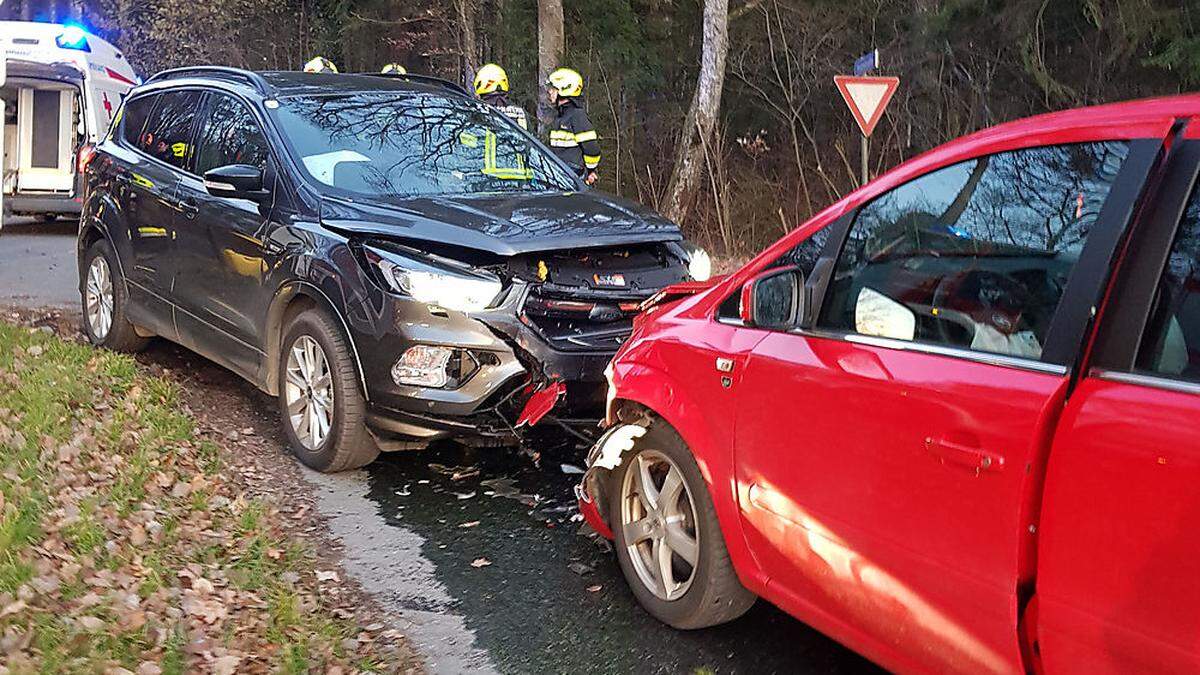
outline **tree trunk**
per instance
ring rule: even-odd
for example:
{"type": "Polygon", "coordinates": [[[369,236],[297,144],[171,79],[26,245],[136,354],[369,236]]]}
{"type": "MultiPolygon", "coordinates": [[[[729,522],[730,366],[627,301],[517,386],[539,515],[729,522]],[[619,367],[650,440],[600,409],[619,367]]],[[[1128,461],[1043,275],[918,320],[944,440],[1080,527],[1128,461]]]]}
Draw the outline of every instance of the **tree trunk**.
{"type": "Polygon", "coordinates": [[[711,138],[717,122],[725,74],[725,66],[728,49],[728,0],[705,0],[703,15],[703,38],[700,70],[696,89],[692,98],[676,151],[673,171],[660,209],[666,217],[682,224],[686,217],[699,185],[704,162],[704,146],[711,138]]]}
{"type": "Polygon", "coordinates": [[[459,45],[462,71],[461,75],[462,81],[469,88],[479,67],[479,45],[475,26],[477,11],[475,0],[456,0],[455,4],[457,12],[459,25],[459,45]]]}
{"type": "Polygon", "coordinates": [[[563,7],[562,0],[538,0],[538,80],[536,84],[537,112],[539,133],[544,135],[554,115],[554,110],[547,101],[543,89],[543,84],[551,72],[560,66],[565,46],[563,7]]]}

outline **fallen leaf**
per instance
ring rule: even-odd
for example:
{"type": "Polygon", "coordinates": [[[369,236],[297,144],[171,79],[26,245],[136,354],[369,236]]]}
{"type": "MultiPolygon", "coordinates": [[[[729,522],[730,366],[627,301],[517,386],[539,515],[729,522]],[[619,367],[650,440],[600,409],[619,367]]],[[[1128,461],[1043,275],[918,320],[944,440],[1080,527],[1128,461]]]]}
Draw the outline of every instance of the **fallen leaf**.
{"type": "Polygon", "coordinates": [[[77,619],[77,622],[86,630],[90,632],[95,632],[100,630],[105,627],[105,622],[97,617],[89,616],[82,616],[77,619]]]}
{"type": "Polygon", "coordinates": [[[23,611],[27,606],[23,600],[17,600],[4,607],[0,612],[0,617],[8,616],[23,611]]]}
{"type": "Polygon", "coordinates": [[[582,563],[576,562],[568,564],[568,569],[581,576],[589,574],[593,572],[594,568],[582,563]]]}
{"type": "Polygon", "coordinates": [[[596,585],[588,586],[586,590],[591,593],[594,593],[599,591],[602,589],[602,585],[596,585]]]}
{"type": "Polygon", "coordinates": [[[480,568],[492,565],[491,561],[484,557],[481,557],[474,560],[470,565],[475,568],[480,568]]]}
{"type": "Polygon", "coordinates": [[[212,663],[212,672],[216,675],[232,675],[237,671],[237,667],[241,660],[241,656],[231,655],[226,655],[216,659],[212,663]]]}
{"type": "Polygon", "coordinates": [[[471,521],[462,523],[457,527],[462,528],[471,528],[475,527],[479,525],[481,521],[471,521]]]}
{"type": "Polygon", "coordinates": [[[336,571],[329,570],[331,571],[316,571],[315,576],[318,581],[329,581],[336,582],[341,581],[336,571]]]}

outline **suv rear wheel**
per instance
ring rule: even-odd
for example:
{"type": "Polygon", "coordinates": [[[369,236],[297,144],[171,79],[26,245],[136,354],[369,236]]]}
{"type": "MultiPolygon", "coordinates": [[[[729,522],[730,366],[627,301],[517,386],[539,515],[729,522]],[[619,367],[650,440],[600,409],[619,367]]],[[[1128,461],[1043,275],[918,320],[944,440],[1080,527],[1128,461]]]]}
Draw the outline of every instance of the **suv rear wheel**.
{"type": "Polygon", "coordinates": [[[365,424],[366,404],[359,387],[353,354],[341,332],[318,310],[306,310],[291,320],[282,342],[278,376],[280,416],[286,437],[293,452],[304,464],[319,471],[330,473],[362,467],[373,461],[380,452],[365,424]]]}
{"type": "Polygon", "coordinates": [[[121,352],[136,352],[144,348],[148,342],[147,338],[139,336],[127,317],[128,293],[117,266],[115,254],[107,240],[101,239],[92,244],[86,251],[82,270],[81,297],[83,308],[84,332],[93,345],[121,352]]]}
{"type": "Polygon", "coordinates": [[[686,444],[669,426],[661,423],[651,426],[618,468],[610,473],[608,486],[611,519],[619,565],[640,604],[660,621],[679,629],[698,629],[730,621],[744,614],[755,603],[755,596],[741,585],[731,564],[707,486],[686,444]]]}

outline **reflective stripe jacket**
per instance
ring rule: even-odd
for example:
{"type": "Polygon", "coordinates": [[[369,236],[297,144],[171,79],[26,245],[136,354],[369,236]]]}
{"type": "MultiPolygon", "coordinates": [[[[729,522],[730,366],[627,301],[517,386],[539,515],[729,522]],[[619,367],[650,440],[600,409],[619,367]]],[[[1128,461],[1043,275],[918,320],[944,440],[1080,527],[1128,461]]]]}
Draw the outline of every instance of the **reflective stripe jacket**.
{"type": "Polygon", "coordinates": [[[528,129],[528,124],[526,111],[519,106],[510,104],[505,94],[499,93],[483,95],[482,100],[497,108],[500,112],[511,119],[524,129],[528,129]]]}
{"type": "Polygon", "coordinates": [[[600,148],[596,131],[586,113],[575,100],[570,99],[558,106],[558,113],[550,129],[549,145],[558,157],[577,170],[582,175],[588,170],[594,170],[600,163],[600,148]]]}

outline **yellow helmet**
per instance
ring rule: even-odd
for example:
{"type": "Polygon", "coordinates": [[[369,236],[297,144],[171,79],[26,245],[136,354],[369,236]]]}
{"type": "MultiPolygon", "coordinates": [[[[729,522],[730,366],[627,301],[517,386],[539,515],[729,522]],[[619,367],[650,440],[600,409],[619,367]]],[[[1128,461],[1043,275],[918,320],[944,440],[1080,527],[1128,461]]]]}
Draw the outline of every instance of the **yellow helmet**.
{"type": "Polygon", "coordinates": [[[382,68],[380,72],[383,74],[393,74],[404,75],[408,73],[405,67],[398,63],[389,63],[382,68]]]}
{"type": "Polygon", "coordinates": [[[495,63],[489,63],[481,66],[474,79],[474,89],[476,94],[481,96],[499,91],[505,92],[509,91],[509,83],[507,75],[504,69],[495,63]]]}
{"type": "Polygon", "coordinates": [[[583,87],[583,78],[577,71],[567,68],[559,68],[551,73],[548,77],[546,83],[550,87],[555,89],[560,96],[569,97],[573,97],[581,95],[583,87]]]}
{"type": "Polygon", "coordinates": [[[307,73],[319,73],[323,72],[332,73],[337,73],[338,69],[333,62],[321,56],[316,56],[304,65],[303,71],[307,73]]]}

